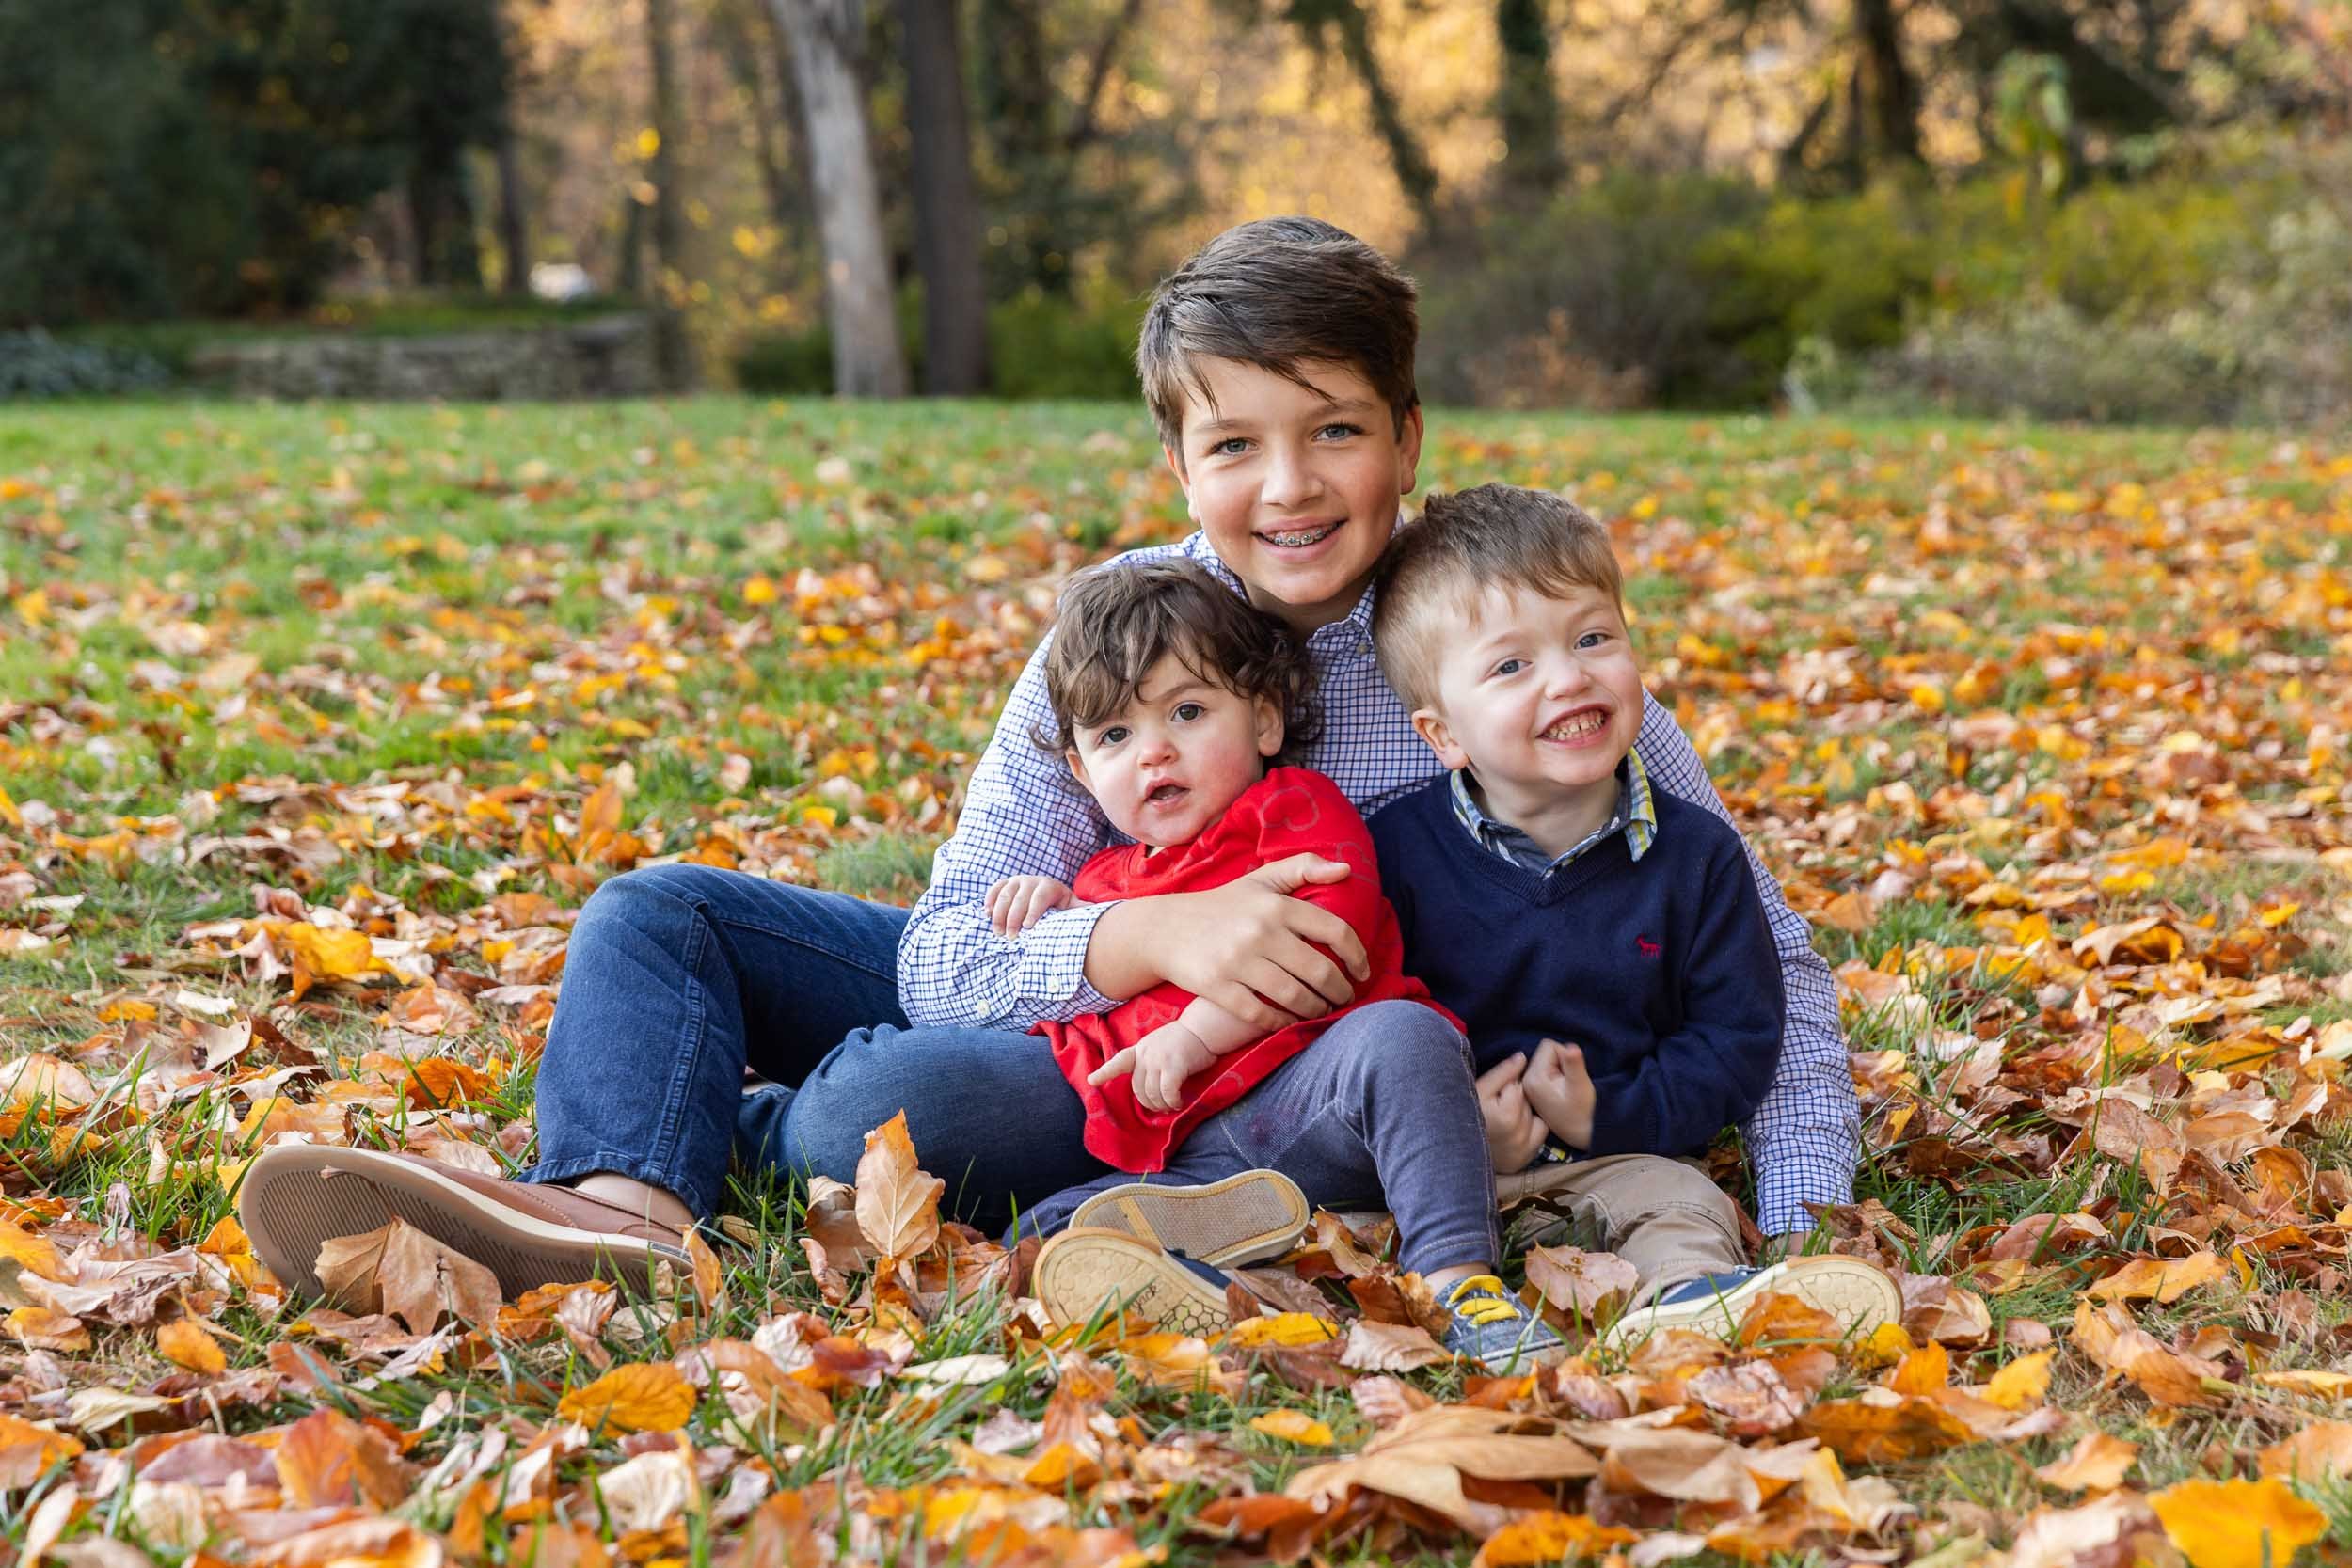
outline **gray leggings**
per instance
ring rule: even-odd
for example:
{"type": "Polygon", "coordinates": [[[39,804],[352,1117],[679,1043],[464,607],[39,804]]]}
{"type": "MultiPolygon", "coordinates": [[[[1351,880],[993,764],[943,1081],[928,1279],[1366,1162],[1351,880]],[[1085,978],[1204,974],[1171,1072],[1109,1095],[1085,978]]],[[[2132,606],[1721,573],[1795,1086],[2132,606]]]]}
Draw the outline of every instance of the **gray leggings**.
{"type": "Polygon", "coordinates": [[[1370,1003],[1346,1015],[1240,1101],[1197,1126],[1163,1172],[1142,1176],[1117,1173],[1059,1192],[1023,1215],[1020,1229],[1048,1236],[1066,1227],[1076,1207],[1093,1194],[1122,1183],[1200,1184],[1255,1168],[1273,1168],[1292,1178],[1313,1206],[1336,1210],[1388,1208],[1399,1226],[1402,1267],[1419,1273],[1465,1264],[1491,1265],[1499,1259],[1495,1182],[1467,1043],[1439,1013],[1415,1001],[1370,1003]]]}

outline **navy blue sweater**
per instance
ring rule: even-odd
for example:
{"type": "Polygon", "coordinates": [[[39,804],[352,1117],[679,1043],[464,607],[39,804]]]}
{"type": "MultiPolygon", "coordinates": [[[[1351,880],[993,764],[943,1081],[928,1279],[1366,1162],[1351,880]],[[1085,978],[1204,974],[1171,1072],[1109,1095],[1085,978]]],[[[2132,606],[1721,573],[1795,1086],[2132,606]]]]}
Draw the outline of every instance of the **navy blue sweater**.
{"type": "Polygon", "coordinates": [[[1638,863],[1620,832],[1553,874],[1526,870],[1480,847],[1455,816],[1444,775],[1382,810],[1370,820],[1383,887],[1401,920],[1406,969],[1464,1021],[1481,1070],[1548,1037],[1581,1047],[1597,1093],[1590,1154],[1693,1155],[1753,1111],[1771,1082],[1781,1047],[1784,1006],[1778,955],[1737,832],[1703,809],[1657,790],[1658,835],[1638,863]]]}

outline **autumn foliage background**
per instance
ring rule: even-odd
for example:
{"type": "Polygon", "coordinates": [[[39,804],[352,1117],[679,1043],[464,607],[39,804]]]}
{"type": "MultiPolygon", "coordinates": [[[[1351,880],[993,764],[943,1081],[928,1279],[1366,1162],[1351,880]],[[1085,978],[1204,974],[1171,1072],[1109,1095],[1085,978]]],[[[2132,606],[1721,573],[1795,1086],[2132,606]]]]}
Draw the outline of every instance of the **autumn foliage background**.
{"type": "MultiPolygon", "coordinates": [[[[2352,1221],[2352,861],[2344,716],[2352,711],[2352,448],[2315,439],[1960,425],[1433,414],[1432,487],[1502,479],[1564,489],[1608,521],[1626,565],[1645,668],[1837,970],[1869,1149],[1856,1206],[1822,1216],[1835,1243],[1901,1271],[1906,1320],[1859,1345],[1773,1302],[1730,1345],[1679,1336],[1507,1380],[1439,1365],[1375,1219],[1329,1217],[1265,1282],[1291,1309],[1211,1340],[1137,1331],[1053,1335],[1023,1294],[1027,1259],[953,1223],[901,1130],[878,1129],[854,1190],[743,1181],[718,1243],[651,1304],[580,1284],[501,1304],[454,1255],[396,1232],[354,1261],[384,1310],[346,1315],[286,1299],[230,1217],[242,1162],[284,1135],[412,1150],[489,1173],[530,1160],[532,1079],[578,908],[604,877],[673,857],[907,899],[1063,575],[1114,549],[1180,535],[1183,505],[1132,404],[848,406],[713,401],[556,408],[56,406],[0,424],[0,1522],[17,1560],[79,1567],[999,1561],[1563,1560],[2281,1563],[2352,1551],[2352,1332],[2344,1307],[2352,1221]]],[[[1513,1273],[1574,1335],[1624,1293],[1614,1259],[1548,1248],[1513,1273]]]]}

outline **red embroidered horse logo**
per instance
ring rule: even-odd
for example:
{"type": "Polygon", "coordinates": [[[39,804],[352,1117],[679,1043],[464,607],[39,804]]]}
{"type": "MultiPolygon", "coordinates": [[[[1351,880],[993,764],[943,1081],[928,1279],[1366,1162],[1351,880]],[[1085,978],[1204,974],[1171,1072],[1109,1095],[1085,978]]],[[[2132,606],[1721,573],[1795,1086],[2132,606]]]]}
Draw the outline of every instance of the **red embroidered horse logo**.
{"type": "Polygon", "coordinates": [[[1641,956],[1646,958],[1655,958],[1661,956],[1662,950],[1661,943],[1645,934],[1636,936],[1636,945],[1641,956]]]}

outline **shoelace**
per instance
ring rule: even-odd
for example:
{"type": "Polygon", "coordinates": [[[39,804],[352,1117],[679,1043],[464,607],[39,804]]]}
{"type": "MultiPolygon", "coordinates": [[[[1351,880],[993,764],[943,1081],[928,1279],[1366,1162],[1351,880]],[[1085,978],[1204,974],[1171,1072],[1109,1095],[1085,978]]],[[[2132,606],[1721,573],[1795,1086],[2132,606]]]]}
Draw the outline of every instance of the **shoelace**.
{"type": "Polygon", "coordinates": [[[1445,1299],[1448,1309],[1478,1325],[1515,1320],[1518,1315],[1518,1309],[1507,1294],[1501,1280],[1492,1275],[1476,1275],[1458,1282],[1445,1299]]]}

